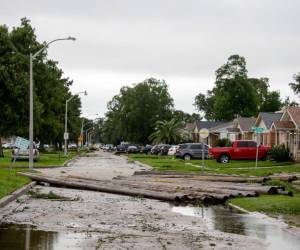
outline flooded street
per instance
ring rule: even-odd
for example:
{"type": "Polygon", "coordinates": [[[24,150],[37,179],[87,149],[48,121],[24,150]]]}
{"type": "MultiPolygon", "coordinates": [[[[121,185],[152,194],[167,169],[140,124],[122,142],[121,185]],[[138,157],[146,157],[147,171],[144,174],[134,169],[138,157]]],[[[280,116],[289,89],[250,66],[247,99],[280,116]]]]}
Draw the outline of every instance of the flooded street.
{"type": "MultiPolygon", "coordinates": [[[[87,250],[102,249],[147,249],[151,250],[158,249],[166,250],[185,249],[251,249],[255,250],[264,249],[292,249],[299,249],[300,239],[287,231],[287,225],[274,219],[268,219],[262,216],[241,214],[221,206],[204,207],[176,206],[170,203],[154,200],[100,192],[38,185],[29,193],[24,195],[0,210],[0,249],[11,250],[46,250],[83,249],[87,250]]],[[[100,152],[88,157],[83,157],[76,160],[71,167],[61,169],[45,170],[48,174],[70,176],[83,176],[89,178],[108,180],[118,176],[127,176],[142,168],[127,161],[123,158],[100,152]]]]}
{"type": "Polygon", "coordinates": [[[26,195],[22,196],[18,201],[10,203],[7,207],[1,209],[1,215],[0,246],[4,249],[18,250],[23,249],[47,249],[51,250],[64,249],[229,249],[264,249],[264,244],[257,239],[246,236],[218,231],[209,228],[203,219],[192,216],[188,216],[172,211],[172,205],[168,203],[154,200],[137,198],[97,192],[71,189],[37,186],[33,191],[42,194],[47,194],[51,192],[68,198],[71,200],[55,200],[36,198],[26,195]]]}

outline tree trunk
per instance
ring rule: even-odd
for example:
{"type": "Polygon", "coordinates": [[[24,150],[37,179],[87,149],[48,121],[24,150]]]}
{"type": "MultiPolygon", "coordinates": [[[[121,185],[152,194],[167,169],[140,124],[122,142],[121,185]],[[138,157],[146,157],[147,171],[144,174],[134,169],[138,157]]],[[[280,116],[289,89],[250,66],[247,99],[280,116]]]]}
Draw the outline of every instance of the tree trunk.
{"type": "Polygon", "coordinates": [[[3,158],[4,156],[4,154],[2,146],[1,135],[0,138],[0,157],[3,158]]]}

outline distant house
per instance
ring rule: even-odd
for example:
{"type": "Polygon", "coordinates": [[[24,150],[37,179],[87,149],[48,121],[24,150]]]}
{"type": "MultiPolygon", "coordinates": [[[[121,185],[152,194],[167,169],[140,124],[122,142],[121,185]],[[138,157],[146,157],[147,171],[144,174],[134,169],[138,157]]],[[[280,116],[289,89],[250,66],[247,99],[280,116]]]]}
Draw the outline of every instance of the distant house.
{"type": "Polygon", "coordinates": [[[289,148],[292,155],[296,160],[300,160],[300,133],[299,135],[300,129],[300,107],[289,107],[285,109],[284,109],[283,113],[279,121],[274,121],[271,126],[271,128],[274,134],[275,138],[275,143],[276,145],[280,145],[282,144],[289,148]]]}
{"type": "Polygon", "coordinates": [[[234,125],[233,127],[236,132],[236,135],[235,140],[252,140],[253,138],[253,134],[252,127],[254,124],[256,120],[256,118],[252,117],[241,117],[237,118],[233,121],[234,125]]]}
{"type": "MultiPolygon", "coordinates": [[[[274,122],[279,121],[282,116],[283,113],[281,112],[260,112],[254,124],[255,127],[260,127],[265,129],[264,133],[259,134],[259,142],[263,145],[268,146],[272,146],[276,144],[275,139],[275,133],[271,127],[273,123],[274,122]]],[[[254,136],[255,141],[256,140],[256,136],[254,136]]]]}
{"type": "Polygon", "coordinates": [[[234,124],[232,120],[231,122],[225,122],[209,129],[210,135],[209,133],[208,141],[208,145],[212,146],[212,147],[216,146],[216,143],[218,139],[223,139],[225,138],[231,140],[235,140],[236,136],[236,132],[233,127],[234,124]]]}
{"type": "Polygon", "coordinates": [[[184,134],[187,135],[188,135],[188,141],[195,141],[195,136],[194,132],[196,125],[196,123],[194,122],[192,123],[186,123],[184,128],[183,131],[184,129],[184,134]]]}
{"type": "MultiPolygon", "coordinates": [[[[209,130],[214,127],[224,124],[226,122],[206,121],[196,121],[196,122],[193,134],[194,142],[202,142],[200,137],[199,134],[200,130],[205,128],[209,130]]],[[[209,144],[209,139],[208,137],[205,141],[206,144],[209,144]]]]}

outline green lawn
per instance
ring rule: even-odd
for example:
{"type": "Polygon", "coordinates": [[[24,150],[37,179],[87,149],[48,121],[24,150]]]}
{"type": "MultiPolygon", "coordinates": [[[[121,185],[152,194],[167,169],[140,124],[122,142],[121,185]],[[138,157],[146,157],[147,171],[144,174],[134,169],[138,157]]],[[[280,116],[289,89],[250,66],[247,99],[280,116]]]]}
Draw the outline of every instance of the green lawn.
{"type": "Polygon", "coordinates": [[[255,170],[255,161],[231,161],[226,164],[219,163],[214,160],[205,160],[205,169],[200,168],[201,160],[196,160],[186,161],[172,157],[168,156],[158,156],[138,154],[128,154],[129,159],[141,162],[152,166],[155,170],[162,171],[194,172],[202,172],[216,174],[233,174],[246,175],[261,176],[265,176],[276,173],[283,173],[300,172],[300,164],[295,164],[293,165],[289,162],[279,163],[268,161],[259,161],[258,167],[255,170]]]}
{"type": "MultiPolygon", "coordinates": [[[[40,152],[40,157],[38,162],[34,162],[34,166],[62,166],[65,161],[70,159],[74,157],[74,156],[78,153],[74,151],[70,151],[66,157],[63,154],[63,152],[40,152]]],[[[4,150],[4,158],[0,158],[0,167],[9,167],[12,165],[11,160],[11,150],[4,150]]],[[[23,160],[25,161],[16,161],[16,163],[12,166],[23,167],[28,167],[28,161],[23,160]]]]}
{"type": "Polygon", "coordinates": [[[31,182],[31,180],[29,178],[21,176],[16,175],[17,172],[22,171],[27,171],[23,169],[14,169],[10,170],[8,169],[0,168],[0,198],[1,198],[10,193],[21,187],[26,184],[31,182]]]}
{"type": "MultiPolygon", "coordinates": [[[[17,172],[21,172],[28,171],[28,161],[18,161],[13,165],[12,169],[7,168],[11,165],[11,157],[10,159],[11,150],[5,150],[4,153],[5,157],[0,159],[0,198],[14,191],[23,186],[31,181],[30,179],[25,177],[16,175],[17,172]]],[[[55,152],[55,153],[46,152],[40,153],[40,157],[39,161],[34,163],[34,167],[45,166],[62,166],[65,161],[70,159],[77,155],[77,152],[71,151],[66,158],[63,153],[59,153],[55,152]]]]}
{"type": "Polygon", "coordinates": [[[300,194],[295,194],[294,197],[287,196],[283,195],[262,195],[258,197],[244,198],[237,198],[229,200],[233,204],[243,208],[249,211],[255,211],[267,213],[272,215],[281,214],[287,214],[300,215],[300,194]]]}

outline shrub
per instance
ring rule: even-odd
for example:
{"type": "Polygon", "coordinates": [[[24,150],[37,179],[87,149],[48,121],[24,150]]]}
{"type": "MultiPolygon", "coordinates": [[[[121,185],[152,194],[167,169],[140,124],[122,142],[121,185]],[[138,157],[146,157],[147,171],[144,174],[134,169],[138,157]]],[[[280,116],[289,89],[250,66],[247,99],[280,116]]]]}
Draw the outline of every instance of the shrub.
{"type": "Polygon", "coordinates": [[[227,147],[231,146],[231,142],[228,138],[224,138],[222,139],[218,139],[216,142],[216,147],[227,147]]]}
{"type": "Polygon", "coordinates": [[[278,162],[290,161],[292,160],[290,155],[290,151],[289,148],[286,148],[285,145],[275,145],[277,146],[273,146],[273,147],[269,152],[269,157],[270,159],[275,161],[278,162]]]}

